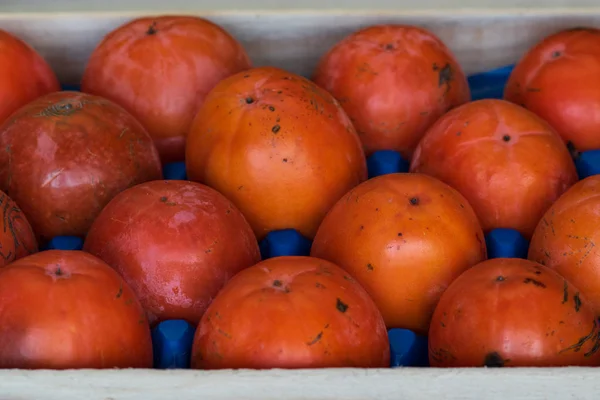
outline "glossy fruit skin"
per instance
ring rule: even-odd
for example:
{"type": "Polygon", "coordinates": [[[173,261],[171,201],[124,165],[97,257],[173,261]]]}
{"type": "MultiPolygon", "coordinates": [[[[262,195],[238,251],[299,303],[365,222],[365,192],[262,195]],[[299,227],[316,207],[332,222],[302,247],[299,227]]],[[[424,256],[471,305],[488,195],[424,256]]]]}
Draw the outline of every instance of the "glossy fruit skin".
{"type": "Polygon", "coordinates": [[[389,367],[390,359],[389,342],[383,319],[372,300],[360,285],[339,267],[327,261],[309,257],[284,256],[268,259],[240,272],[227,283],[208,308],[196,332],[193,344],[191,364],[196,369],[250,368],[255,369],[284,368],[319,368],[336,367],[381,368],[389,367]]]}
{"type": "Polygon", "coordinates": [[[149,326],[140,304],[130,288],[114,270],[96,257],[81,251],[48,250],[25,257],[0,269],[0,368],[44,369],[97,368],[150,368],[152,364],[152,346],[149,326]]]}
{"type": "Polygon", "coordinates": [[[600,327],[589,302],[574,286],[554,271],[532,261],[515,258],[497,258],[480,263],[465,272],[453,282],[443,295],[434,313],[429,333],[429,358],[431,367],[527,367],[600,366],[600,327]]]}
{"type": "Polygon", "coordinates": [[[542,215],[558,197],[578,180],[575,165],[566,146],[555,131],[544,121],[529,111],[519,106],[503,100],[480,100],[466,104],[447,113],[430,128],[419,144],[411,162],[410,171],[428,174],[441,180],[453,187],[465,196],[476,212],[486,233],[495,228],[512,228],[520,232],[525,238],[529,239],[542,215]]]}
{"type": "Polygon", "coordinates": [[[237,74],[220,82],[210,93],[195,119],[189,134],[186,149],[186,162],[188,179],[209,185],[225,195],[242,211],[260,240],[270,231],[281,229],[294,229],[311,239],[322,219],[331,206],[350,189],[367,178],[366,160],[357,135],[350,121],[337,101],[329,94],[307,79],[274,67],[261,67],[237,74]]]}
{"type": "Polygon", "coordinates": [[[251,228],[241,213],[222,195],[209,187],[189,181],[161,180],[141,184],[120,193],[104,208],[93,224],[86,238],[83,249],[97,256],[117,270],[133,290],[145,309],[151,325],[169,319],[183,319],[196,325],[212,299],[222,287],[235,273],[260,261],[260,253],[257,241],[251,228]]]}
{"type": "Polygon", "coordinates": [[[455,190],[438,180],[422,174],[405,174],[399,173],[380,176],[369,180],[356,187],[339,200],[324,219],[313,241],[311,256],[326,259],[342,267],[366,289],[377,305],[385,320],[387,327],[408,329],[426,335],[431,316],[439,298],[448,285],[466,269],[486,259],[487,255],[484,235],[475,213],[464,197],[455,190]]]}
{"type": "Polygon", "coordinates": [[[220,26],[200,17],[175,15],[137,18],[115,29],[102,40],[91,55],[82,79],[82,91],[110,99],[122,106],[131,113],[143,124],[155,141],[163,162],[183,161],[185,153],[185,138],[193,118],[208,92],[223,78],[251,67],[249,58],[241,44],[220,26]]]}
{"type": "Polygon", "coordinates": [[[0,125],[16,110],[37,98],[46,94],[60,90],[60,86],[55,74],[44,58],[25,42],[6,31],[0,29],[0,125]]]}
{"type": "Polygon", "coordinates": [[[356,31],[339,42],[322,57],[313,75],[313,80],[332,94],[338,99],[353,122],[368,156],[378,150],[396,150],[409,160],[419,140],[428,128],[448,110],[472,100],[465,74],[452,53],[440,39],[431,32],[420,27],[401,25],[375,25],[356,31]]]}
{"type": "Polygon", "coordinates": [[[162,178],[160,159],[151,138],[138,121],[119,106],[105,99],[77,92],[56,92],[37,99],[15,113],[0,129],[0,189],[7,193],[22,209],[39,239],[43,241],[59,235],[84,236],[92,222],[104,206],[119,192],[138,183],[162,178]]]}
{"type": "Polygon", "coordinates": [[[578,151],[600,149],[600,92],[596,89],[600,84],[600,30],[595,28],[578,28],[562,31],[548,36],[527,51],[515,66],[505,87],[504,98],[527,108],[547,121],[561,136],[565,141],[578,151]]]}
{"type": "Polygon", "coordinates": [[[38,251],[38,245],[36,237],[27,218],[15,202],[7,195],[0,190],[0,208],[2,215],[2,219],[0,223],[0,268],[15,261],[38,251]]]}
{"type": "Polygon", "coordinates": [[[600,176],[595,175],[578,182],[562,195],[547,211],[537,226],[530,243],[528,258],[554,270],[571,282],[586,295],[595,311],[596,315],[600,316],[600,252],[596,246],[600,241],[600,232],[598,228],[600,221],[600,176]]]}

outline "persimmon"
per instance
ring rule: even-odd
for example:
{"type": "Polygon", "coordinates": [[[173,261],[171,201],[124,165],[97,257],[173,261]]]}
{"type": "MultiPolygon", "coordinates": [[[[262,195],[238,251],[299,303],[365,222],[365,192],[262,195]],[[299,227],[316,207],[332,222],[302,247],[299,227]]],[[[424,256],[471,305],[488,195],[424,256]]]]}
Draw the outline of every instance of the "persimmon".
{"type": "Polygon", "coordinates": [[[163,162],[183,161],[185,152],[185,138],[193,118],[208,92],[223,78],[251,67],[251,62],[242,44],[221,26],[204,18],[178,15],[140,17],[119,26],[104,37],[91,54],[83,75],[81,86],[82,91],[109,99],[122,106],[140,121],[153,138],[163,162]]]}
{"type": "Polygon", "coordinates": [[[137,185],[121,192],[111,200],[94,221],[86,237],[83,249],[100,258],[116,270],[131,287],[143,306],[152,325],[170,319],[183,319],[196,326],[212,299],[222,287],[235,273],[258,262],[260,258],[259,246],[251,228],[239,210],[220,193],[204,185],[188,181],[168,180],[157,180],[137,185]]]}
{"type": "Polygon", "coordinates": [[[335,263],[347,271],[367,290],[381,311],[388,328],[401,328],[408,329],[426,335],[432,313],[439,298],[448,285],[465,270],[485,259],[487,255],[484,234],[473,209],[462,195],[449,186],[434,178],[421,174],[388,174],[368,180],[350,191],[330,210],[317,231],[311,250],[311,256],[322,258],[335,263]]]}
{"type": "Polygon", "coordinates": [[[41,96],[60,90],[60,85],[54,72],[46,60],[32,47],[27,43],[9,32],[0,29],[0,125],[11,115],[21,107],[41,96]]]}
{"type": "Polygon", "coordinates": [[[74,236],[83,237],[102,208],[119,192],[136,184],[162,178],[159,155],[150,136],[139,122],[121,107],[106,99],[79,92],[61,91],[42,96],[18,110],[0,128],[0,188],[17,203],[26,216],[40,242],[44,243],[56,236],[74,236]]]}
{"type": "Polygon", "coordinates": [[[278,68],[260,67],[239,73],[223,80],[209,93],[193,122],[186,145],[186,163],[188,178],[215,188],[231,200],[242,212],[251,225],[258,238],[262,239],[268,232],[283,229],[295,229],[308,238],[312,238],[323,217],[332,205],[350,189],[367,178],[366,160],[354,127],[340,105],[330,94],[307,79],[278,68]]]}
{"type": "Polygon", "coordinates": [[[485,233],[497,228],[510,228],[518,231],[528,240],[543,214],[557,198],[578,180],[575,164],[565,144],[553,128],[542,119],[524,108],[504,100],[488,99],[472,102],[456,108],[443,116],[428,130],[417,147],[409,171],[424,173],[442,180],[464,195],[477,213],[485,233]]]}
{"type": "Polygon", "coordinates": [[[318,368],[333,367],[384,368],[390,366],[390,353],[389,340],[383,319],[375,304],[361,285],[337,265],[319,258],[284,256],[268,259],[240,272],[229,281],[210,304],[199,325],[194,338],[191,362],[192,368],[205,369],[246,368],[260,369],[279,368],[318,368]]]}
{"type": "Polygon", "coordinates": [[[567,279],[585,294],[595,311],[596,315],[600,316],[600,248],[596,245],[600,243],[600,232],[597,228],[600,224],[600,176],[594,175],[577,183],[562,195],[547,211],[538,224],[533,234],[529,248],[528,258],[554,270],[567,279]]]}
{"type": "Polygon", "coordinates": [[[150,328],[141,305],[131,289],[117,272],[97,257],[81,251],[48,250],[24,257],[0,269],[0,368],[41,369],[118,368],[152,368],[153,353],[150,328]]]}
{"type": "Polygon", "coordinates": [[[590,27],[564,30],[547,36],[529,49],[516,64],[507,82],[504,93],[505,99],[527,108],[547,121],[575,151],[582,151],[600,149],[600,93],[597,89],[600,85],[600,29],[590,27]]]}
{"type": "Polygon", "coordinates": [[[532,261],[515,258],[498,258],[485,261],[463,272],[444,292],[434,312],[428,337],[429,343],[429,358],[431,367],[525,367],[600,366],[600,326],[591,304],[579,290],[556,272],[532,261]]]}
{"type": "Polygon", "coordinates": [[[352,33],[332,47],[321,59],[313,75],[313,80],[335,96],[340,102],[355,126],[368,156],[378,150],[397,150],[406,160],[410,158],[418,142],[427,129],[441,116],[450,109],[470,101],[471,97],[466,77],[454,55],[441,39],[425,28],[403,25],[384,24],[367,27],[352,33]]]}

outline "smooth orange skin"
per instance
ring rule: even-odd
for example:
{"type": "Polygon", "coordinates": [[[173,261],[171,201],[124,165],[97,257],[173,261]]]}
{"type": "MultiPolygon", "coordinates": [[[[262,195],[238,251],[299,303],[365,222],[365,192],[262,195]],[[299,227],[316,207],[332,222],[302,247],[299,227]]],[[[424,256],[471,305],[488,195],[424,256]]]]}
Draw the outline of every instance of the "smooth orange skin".
{"type": "Polygon", "coordinates": [[[360,282],[376,303],[384,318],[387,327],[409,329],[422,334],[427,333],[431,316],[439,298],[448,285],[466,269],[485,259],[487,255],[483,232],[474,212],[464,197],[447,185],[426,175],[397,173],[373,178],[356,187],[339,200],[330,211],[319,228],[312,246],[311,255],[331,261],[343,268],[360,282]]]}
{"type": "Polygon", "coordinates": [[[595,311],[596,315],[600,316],[600,251],[596,245],[600,243],[600,232],[597,228],[600,224],[600,176],[595,175],[578,182],[562,195],[549,209],[544,215],[535,230],[530,243],[528,258],[554,270],[571,282],[584,293],[589,300],[595,311]]]}
{"type": "Polygon", "coordinates": [[[4,192],[0,191],[0,207],[2,214],[2,219],[0,222],[0,268],[15,261],[38,251],[38,245],[36,237],[27,218],[15,202],[8,196],[4,192]]]}
{"type": "Polygon", "coordinates": [[[163,162],[183,161],[185,153],[185,138],[192,120],[207,94],[217,82],[228,76],[251,67],[251,63],[242,45],[223,28],[205,19],[192,16],[176,16],[145,17],[132,20],[109,33],[98,45],[91,55],[82,78],[81,90],[113,100],[131,113],[143,124],[155,141],[163,162]]]}
{"type": "Polygon", "coordinates": [[[338,99],[354,124],[367,154],[380,150],[395,150],[401,153],[406,159],[410,158],[418,142],[427,129],[448,110],[471,100],[470,92],[465,74],[452,53],[441,40],[428,30],[414,26],[396,25],[375,25],[355,32],[345,38],[326,53],[319,62],[312,79],[338,99]]]}
{"type": "Polygon", "coordinates": [[[4,122],[10,115],[21,107],[43,95],[60,90],[60,86],[57,77],[45,59],[24,41],[5,31],[0,30],[0,124],[4,122]]]}
{"type": "Polygon", "coordinates": [[[367,178],[366,160],[357,135],[350,121],[337,101],[329,94],[307,79],[277,68],[261,67],[237,74],[220,82],[209,94],[195,119],[189,134],[186,149],[186,166],[189,179],[207,184],[225,195],[242,211],[260,240],[270,231],[281,229],[294,229],[311,239],[322,219],[331,206],[350,189],[367,178]]]}
{"type": "Polygon", "coordinates": [[[528,240],[543,214],[557,198],[578,180],[575,165],[566,146],[557,133],[544,121],[529,111],[519,106],[503,100],[478,100],[459,107],[444,115],[427,132],[418,146],[411,162],[410,171],[424,173],[435,177],[452,186],[465,196],[476,212],[486,233],[495,228],[510,228],[518,230],[528,240]]]}
{"type": "Polygon", "coordinates": [[[600,366],[600,327],[589,302],[574,286],[554,271],[529,260],[499,258],[483,262],[466,271],[452,283],[442,296],[434,313],[428,337],[430,367],[479,367],[483,366],[526,367],[600,366]]]}
{"type": "Polygon", "coordinates": [[[151,138],[139,122],[122,108],[105,99],[77,92],[57,92],[39,98],[16,112],[0,129],[0,188],[19,205],[27,217],[40,241],[44,241],[59,235],[84,236],[95,218],[106,204],[119,192],[138,183],[162,178],[160,159],[151,138]]]}
{"type": "Polygon", "coordinates": [[[204,315],[196,331],[192,350],[191,367],[197,369],[249,368],[254,369],[287,368],[323,368],[344,367],[367,368],[385,368],[390,366],[390,353],[388,336],[383,319],[369,295],[356,281],[338,266],[327,261],[311,257],[285,256],[268,259],[240,272],[229,281],[213,301],[204,315]]]}
{"type": "Polygon", "coordinates": [[[41,369],[100,368],[152,368],[153,358],[150,329],[140,304],[130,288],[114,270],[96,257],[81,251],[69,251],[51,250],[30,255],[0,269],[0,368],[41,369]]]}
{"type": "Polygon", "coordinates": [[[600,93],[597,89],[600,85],[600,30],[593,28],[579,28],[559,32],[545,38],[527,51],[515,66],[505,87],[504,98],[527,108],[549,122],[567,143],[571,143],[577,151],[600,149],[600,93]]]}
{"type": "Polygon", "coordinates": [[[260,253],[257,240],[242,214],[224,196],[207,186],[187,181],[165,181],[161,180],[141,184],[120,193],[104,208],[92,225],[85,241],[83,249],[100,258],[117,270],[133,290],[145,309],[150,323],[155,324],[168,319],[183,319],[196,325],[212,299],[222,287],[235,273],[260,261],[260,253]]]}

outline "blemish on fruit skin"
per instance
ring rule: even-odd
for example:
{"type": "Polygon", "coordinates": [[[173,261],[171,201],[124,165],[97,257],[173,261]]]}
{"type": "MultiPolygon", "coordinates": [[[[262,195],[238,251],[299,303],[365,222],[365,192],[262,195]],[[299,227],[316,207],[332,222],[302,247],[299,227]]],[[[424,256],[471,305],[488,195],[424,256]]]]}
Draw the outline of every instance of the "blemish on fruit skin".
{"type": "Polygon", "coordinates": [[[373,271],[374,270],[374,266],[370,263],[367,264],[367,268],[369,271],[373,271]]]}
{"type": "Polygon", "coordinates": [[[483,366],[486,367],[493,368],[504,367],[506,362],[511,361],[509,360],[504,360],[501,355],[497,352],[494,351],[489,353],[485,355],[483,366]]]}
{"type": "Polygon", "coordinates": [[[507,279],[503,276],[498,276],[497,278],[496,276],[496,281],[499,282],[505,281],[507,279]]]}
{"type": "Polygon", "coordinates": [[[278,125],[274,125],[271,130],[272,130],[273,133],[278,133],[280,130],[280,125],[276,124],[278,125]]]}
{"type": "Polygon", "coordinates": [[[418,197],[413,197],[409,199],[410,204],[414,206],[418,205],[420,201],[418,197]]]}
{"type": "Polygon", "coordinates": [[[546,286],[544,283],[534,279],[530,278],[525,278],[523,282],[523,283],[527,284],[531,284],[530,283],[537,287],[544,288],[546,288],[546,286]]]}
{"type": "Polygon", "coordinates": [[[446,94],[450,89],[450,84],[453,79],[454,75],[454,71],[449,63],[447,63],[441,68],[434,63],[433,66],[433,70],[438,72],[439,75],[438,80],[438,86],[441,87],[446,85],[446,94]]]}
{"type": "Polygon", "coordinates": [[[600,332],[598,332],[598,320],[594,318],[592,329],[590,333],[585,336],[581,337],[576,343],[570,346],[559,351],[558,354],[568,351],[579,352],[588,341],[593,341],[593,346],[588,352],[584,353],[584,357],[589,357],[593,355],[600,350],[600,332]]]}
{"type": "Polygon", "coordinates": [[[254,101],[255,100],[251,97],[247,97],[245,100],[246,104],[252,104],[254,101]]]}
{"type": "Polygon", "coordinates": [[[282,286],[282,282],[279,280],[274,280],[272,285],[275,287],[280,287],[282,286]]]}
{"type": "Polygon", "coordinates": [[[511,136],[507,134],[505,134],[504,136],[503,134],[502,140],[505,142],[509,142],[511,140],[511,136]]]}
{"type": "Polygon", "coordinates": [[[123,283],[121,282],[119,289],[116,295],[116,298],[120,298],[122,296],[123,292],[123,283]]]}
{"type": "Polygon", "coordinates": [[[156,28],[156,21],[153,21],[148,28],[146,32],[147,35],[155,35],[158,31],[156,28]]]}
{"type": "Polygon", "coordinates": [[[336,303],[336,309],[341,312],[344,313],[346,312],[349,306],[341,301],[341,299],[337,298],[336,303]]]}
{"type": "Polygon", "coordinates": [[[579,312],[582,304],[580,297],[579,292],[576,292],[573,298],[575,310],[577,312],[579,312]]]}
{"type": "Polygon", "coordinates": [[[307,343],[308,346],[311,346],[315,344],[320,341],[323,335],[323,331],[320,331],[315,337],[315,338],[308,342],[307,343]]]}
{"type": "Polygon", "coordinates": [[[226,338],[231,339],[231,335],[219,328],[218,329],[218,333],[226,337],[226,338]]]}
{"type": "Polygon", "coordinates": [[[564,281],[563,294],[563,299],[562,304],[568,303],[567,302],[569,297],[568,288],[568,283],[565,279],[564,281]]]}

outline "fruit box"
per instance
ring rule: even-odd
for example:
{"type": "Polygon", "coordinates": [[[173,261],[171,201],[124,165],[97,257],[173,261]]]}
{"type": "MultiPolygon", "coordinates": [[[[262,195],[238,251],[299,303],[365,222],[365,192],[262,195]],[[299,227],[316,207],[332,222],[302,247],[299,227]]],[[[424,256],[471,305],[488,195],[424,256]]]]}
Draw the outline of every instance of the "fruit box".
{"type": "MultiPolygon", "coordinates": [[[[191,399],[200,396],[207,399],[417,399],[442,396],[447,399],[478,399],[487,398],[534,399],[593,398],[600,387],[600,372],[591,368],[568,368],[446,369],[420,368],[426,346],[420,338],[398,330],[390,333],[393,369],[252,370],[199,371],[185,369],[194,327],[176,321],[153,329],[156,370],[98,370],[42,371],[0,370],[0,399],[191,399]]],[[[255,66],[274,65],[308,77],[319,59],[334,43],[358,28],[379,23],[403,23],[423,26],[435,33],[450,47],[468,75],[473,99],[500,98],[512,64],[532,45],[545,36],[558,30],[578,26],[600,26],[600,8],[562,9],[530,9],[451,11],[363,11],[225,12],[195,13],[217,22],[231,32],[245,46],[255,66]]],[[[152,12],[101,12],[95,13],[0,13],[0,26],[27,41],[48,60],[65,88],[76,90],[89,55],[104,34],[136,16],[157,14],[152,12]]],[[[304,254],[310,244],[294,233],[285,231],[268,237],[260,244],[263,256],[304,254]]],[[[521,256],[527,244],[510,232],[498,232],[486,238],[492,256],[521,256]]],[[[368,159],[369,176],[406,170],[406,164],[393,153],[380,152],[368,159]]],[[[597,152],[588,152],[577,161],[580,178],[600,172],[597,152]]],[[[81,244],[76,238],[62,237],[50,242],[50,247],[68,249],[80,248],[81,244]]],[[[186,176],[181,162],[164,166],[164,174],[167,179],[178,179],[186,176]]]]}

